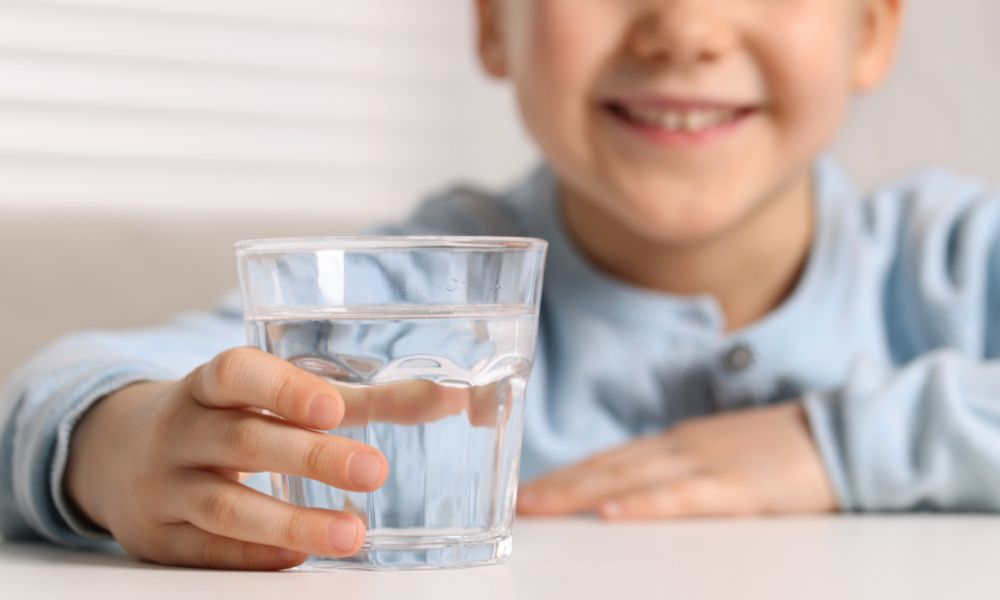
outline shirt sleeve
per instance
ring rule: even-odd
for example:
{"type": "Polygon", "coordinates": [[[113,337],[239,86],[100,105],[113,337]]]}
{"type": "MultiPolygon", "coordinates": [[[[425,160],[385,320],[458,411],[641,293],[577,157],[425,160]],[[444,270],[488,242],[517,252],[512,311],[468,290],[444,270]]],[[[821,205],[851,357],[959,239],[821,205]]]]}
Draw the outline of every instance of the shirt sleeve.
{"type": "Polygon", "coordinates": [[[214,311],[182,315],[162,327],[115,332],[107,331],[80,332],[58,340],[26,363],[0,392],[0,533],[7,538],[40,536],[65,545],[85,547],[113,547],[110,536],[78,515],[65,497],[62,483],[72,430],[79,419],[93,404],[111,392],[138,381],[177,379],[226,348],[245,345],[245,335],[237,297],[231,296],[214,311]]]}
{"type": "Polygon", "coordinates": [[[1000,511],[1000,366],[1000,195],[983,184],[958,180],[944,173],[926,176],[892,201],[896,203],[892,241],[897,259],[886,276],[885,308],[889,342],[899,362],[893,369],[858,363],[843,387],[805,397],[811,427],[844,510],[882,511],[922,510],[1000,511]]]}

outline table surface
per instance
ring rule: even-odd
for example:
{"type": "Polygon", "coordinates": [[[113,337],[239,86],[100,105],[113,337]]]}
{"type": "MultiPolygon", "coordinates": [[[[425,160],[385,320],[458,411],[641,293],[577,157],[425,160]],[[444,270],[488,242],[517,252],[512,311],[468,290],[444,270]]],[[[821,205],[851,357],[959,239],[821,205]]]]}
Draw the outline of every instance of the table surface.
{"type": "Polygon", "coordinates": [[[4,598],[59,598],[118,600],[125,598],[188,600],[195,598],[282,599],[329,598],[413,600],[559,598],[577,600],[598,599],[677,598],[748,599],[752,598],[839,599],[1000,598],[1000,517],[907,515],[903,516],[858,516],[608,524],[586,519],[554,520],[519,520],[515,526],[513,556],[506,564],[449,571],[369,572],[365,571],[250,573],[171,568],[137,562],[126,556],[71,551],[40,543],[0,542],[0,595],[4,598]]]}

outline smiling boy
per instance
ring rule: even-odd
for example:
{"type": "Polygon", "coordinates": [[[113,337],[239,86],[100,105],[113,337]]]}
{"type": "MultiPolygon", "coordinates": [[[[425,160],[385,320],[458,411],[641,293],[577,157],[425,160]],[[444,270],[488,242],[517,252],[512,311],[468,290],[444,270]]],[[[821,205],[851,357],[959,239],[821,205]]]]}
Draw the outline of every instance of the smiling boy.
{"type": "MultiPolygon", "coordinates": [[[[576,248],[598,269],[636,287],[684,296],[707,295],[718,304],[717,326],[732,334],[750,326],[783,304],[799,280],[815,240],[814,163],[838,130],[853,93],[870,90],[886,76],[898,36],[902,2],[823,0],[622,2],[618,1],[480,1],[480,53],[487,72],[511,80],[525,123],[558,178],[561,215],[576,248]]],[[[603,514],[646,516],[691,511],[698,513],[831,510],[836,504],[807,439],[801,405],[704,422],[612,452],[523,488],[521,511],[556,513],[596,508],[605,498],[603,514]],[[718,463],[703,456],[664,457],[680,435],[709,441],[707,452],[722,444],[733,446],[718,463]],[[804,493],[789,496],[780,492],[785,471],[804,493]],[[722,477],[678,477],[723,469],[722,477]],[[762,436],[770,437],[771,456],[757,443],[762,436]],[[710,506],[688,500],[692,495],[708,499],[710,506]]],[[[772,351],[761,360],[778,359],[772,351]]]]}
{"type": "MultiPolygon", "coordinates": [[[[926,173],[865,197],[824,154],[839,127],[853,94],[874,88],[887,74],[898,35],[904,0],[478,0],[479,52],[484,68],[513,85],[524,122],[545,156],[544,163],[510,190],[497,195],[460,188],[430,200],[410,219],[381,233],[537,236],[550,242],[536,364],[528,389],[519,509],[522,514],[566,514],[591,510],[608,519],[829,512],[836,510],[1000,510],[1000,263],[1000,194],[980,183],[942,172],[926,173]]],[[[231,300],[215,312],[153,330],[72,335],[28,363],[4,391],[0,465],[0,523],[4,532],[35,532],[69,545],[114,538],[136,556],[167,563],[266,569],[289,567],[310,553],[342,556],[358,551],[365,527],[355,516],[288,506],[236,482],[234,471],[281,471],[322,449],[330,464],[302,474],[346,489],[375,490],[389,474],[378,450],[304,428],[331,429],[344,415],[344,400],[320,379],[262,352],[235,348],[244,342],[239,307],[231,300]],[[267,452],[249,458],[217,441],[234,419],[252,420],[267,452]],[[247,406],[270,409],[288,420],[279,425],[242,409],[247,406]]]]}

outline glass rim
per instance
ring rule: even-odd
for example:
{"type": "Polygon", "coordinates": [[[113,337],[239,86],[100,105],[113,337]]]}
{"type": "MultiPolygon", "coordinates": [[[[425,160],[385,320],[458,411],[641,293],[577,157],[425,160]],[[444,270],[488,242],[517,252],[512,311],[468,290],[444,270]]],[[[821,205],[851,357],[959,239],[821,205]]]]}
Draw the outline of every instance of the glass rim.
{"type": "Polygon", "coordinates": [[[314,236],[252,239],[237,241],[233,246],[237,254],[291,253],[330,250],[388,251],[397,250],[440,250],[523,251],[542,250],[548,245],[544,239],[529,237],[479,236],[417,236],[395,235],[350,235],[348,236],[314,236]]]}

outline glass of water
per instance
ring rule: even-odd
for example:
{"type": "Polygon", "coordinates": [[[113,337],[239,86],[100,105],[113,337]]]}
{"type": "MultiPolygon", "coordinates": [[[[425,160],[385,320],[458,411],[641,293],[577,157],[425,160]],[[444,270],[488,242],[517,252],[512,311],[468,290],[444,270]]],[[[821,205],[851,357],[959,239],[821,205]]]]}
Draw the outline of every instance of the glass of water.
{"type": "Polygon", "coordinates": [[[368,525],[367,539],[358,554],[345,558],[312,556],[304,568],[352,567],[374,569],[459,567],[498,562],[509,557],[524,414],[524,392],[533,360],[546,242],[537,239],[473,237],[335,237],[243,241],[235,245],[249,343],[326,379],[339,390],[345,402],[345,418],[330,434],[351,438],[378,448],[388,458],[389,476],[383,487],[371,493],[347,492],[314,480],[275,473],[270,477],[275,497],[301,506],[353,512],[368,525]]]}

